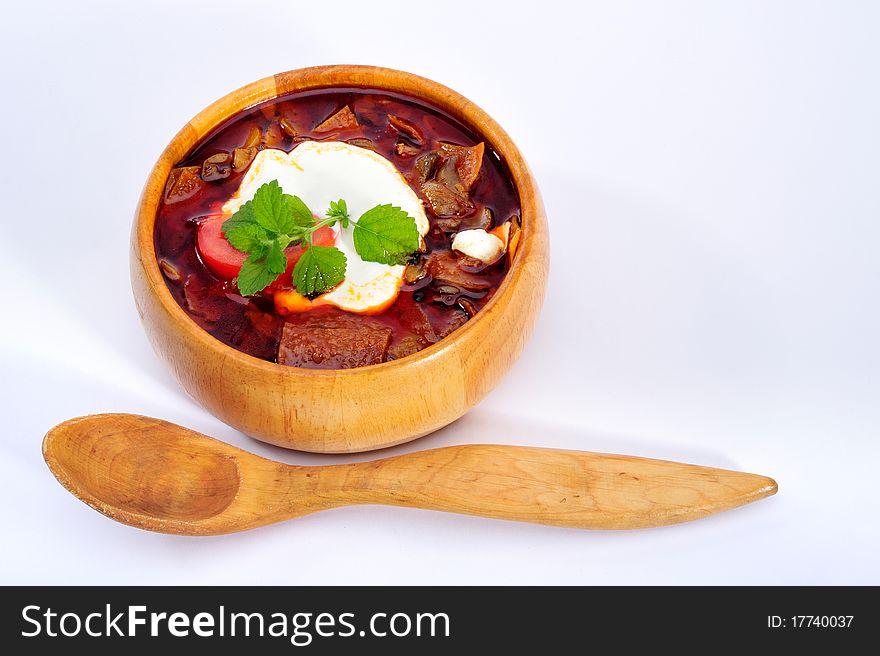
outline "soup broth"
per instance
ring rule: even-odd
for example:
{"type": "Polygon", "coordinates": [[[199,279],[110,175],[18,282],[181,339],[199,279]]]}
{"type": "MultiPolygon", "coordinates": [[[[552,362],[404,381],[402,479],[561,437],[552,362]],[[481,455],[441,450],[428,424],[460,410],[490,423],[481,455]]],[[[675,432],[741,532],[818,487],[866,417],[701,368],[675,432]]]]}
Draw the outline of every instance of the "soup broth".
{"type": "MultiPolygon", "coordinates": [[[[158,262],[173,298],[200,327],[226,344],[255,357],[292,366],[332,369],[370,365],[406,357],[444,338],[482,310],[496,292],[510,266],[519,238],[520,206],[504,164],[487,142],[446,114],[415,99],[361,89],[326,89],[284,96],[242,112],[209,134],[172,169],[155,223],[155,246],[158,262]],[[379,154],[395,167],[423,203],[429,225],[418,250],[407,258],[398,292],[389,304],[353,311],[297,293],[288,271],[259,293],[242,296],[235,278],[236,264],[230,268],[214,261],[207,246],[223,238],[219,225],[231,215],[222,208],[236,195],[261,150],[292,152],[307,142],[342,143],[379,154]],[[485,252],[500,243],[501,252],[485,252]]],[[[285,251],[291,261],[300,253],[294,248],[285,251]]],[[[336,234],[324,227],[328,245],[336,234]]],[[[317,216],[328,208],[309,207],[317,216]]],[[[284,192],[295,196],[298,192],[285,186],[284,192]]]]}

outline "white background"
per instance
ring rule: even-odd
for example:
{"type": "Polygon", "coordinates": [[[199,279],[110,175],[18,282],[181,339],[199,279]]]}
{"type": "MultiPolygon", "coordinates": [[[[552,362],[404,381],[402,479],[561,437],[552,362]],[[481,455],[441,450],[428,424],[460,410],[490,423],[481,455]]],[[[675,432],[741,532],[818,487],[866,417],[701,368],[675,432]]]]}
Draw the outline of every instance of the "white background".
{"type": "Polygon", "coordinates": [[[880,583],[877,472],[880,431],[880,266],[877,255],[880,238],[880,9],[872,2],[656,2],[556,3],[400,2],[30,2],[5,5],[0,17],[2,240],[2,280],[0,493],[3,499],[0,580],[5,583],[503,584],[694,583],[880,583]],[[543,191],[551,226],[552,272],[542,317],[523,357],[489,398],[453,426],[391,453],[469,442],[499,442],[636,454],[753,471],[776,477],[781,489],[775,498],[688,525],[623,533],[567,530],[411,510],[370,507],[340,509],[239,535],[194,539],[147,533],[114,523],[81,504],[58,485],[42,462],[39,444],[48,427],[70,417],[100,411],[130,411],[172,420],[269,457],[306,465],[366,459],[374,456],[324,457],[285,451],[256,442],[221,424],[185,397],[152,352],[139,325],[128,282],[128,237],[133,211],[149,169],[172,135],[202,107],[242,84],[279,71],[324,63],[372,63],[416,72],[451,86],[483,107],[505,127],[528,157],[543,191]]]}

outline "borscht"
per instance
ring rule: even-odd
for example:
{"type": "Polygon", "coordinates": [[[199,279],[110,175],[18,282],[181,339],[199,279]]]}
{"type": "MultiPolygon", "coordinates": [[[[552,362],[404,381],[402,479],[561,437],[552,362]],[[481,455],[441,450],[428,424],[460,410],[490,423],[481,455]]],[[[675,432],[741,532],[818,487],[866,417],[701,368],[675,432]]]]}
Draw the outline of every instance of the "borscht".
{"type": "Polygon", "coordinates": [[[310,368],[339,369],[366,366],[403,358],[438,342],[473,318],[496,293],[514,257],[520,236],[520,209],[517,194],[502,159],[482,139],[452,117],[420,100],[386,92],[357,89],[324,89],[287,95],[243,111],[210,133],[171,169],[157,213],[154,238],[158,264],[173,298],[200,327],[222,342],[252,356],[284,365],[310,368]]]}

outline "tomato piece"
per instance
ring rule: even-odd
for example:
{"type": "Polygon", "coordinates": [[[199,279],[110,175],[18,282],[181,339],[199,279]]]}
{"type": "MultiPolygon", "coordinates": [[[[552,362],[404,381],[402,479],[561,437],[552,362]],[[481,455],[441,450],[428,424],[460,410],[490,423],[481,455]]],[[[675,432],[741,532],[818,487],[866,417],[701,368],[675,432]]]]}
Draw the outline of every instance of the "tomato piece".
{"type": "MultiPolygon", "coordinates": [[[[200,257],[209,270],[221,279],[232,280],[237,276],[242,265],[249,255],[236,249],[224,237],[222,231],[222,223],[229,218],[225,215],[217,215],[200,222],[197,232],[197,246],[200,257]]],[[[292,287],[291,276],[293,268],[305,249],[302,245],[293,245],[284,250],[288,260],[287,270],[266,290],[292,287]]],[[[335,234],[331,228],[325,226],[315,231],[312,236],[314,245],[329,246],[335,242],[335,234]]]]}
{"type": "Polygon", "coordinates": [[[203,262],[211,272],[221,279],[231,280],[237,276],[241,266],[248,255],[234,248],[225,238],[222,233],[222,224],[227,217],[223,215],[217,215],[203,221],[199,224],[197,232],[197,246],[198,252],[203,262]]]}

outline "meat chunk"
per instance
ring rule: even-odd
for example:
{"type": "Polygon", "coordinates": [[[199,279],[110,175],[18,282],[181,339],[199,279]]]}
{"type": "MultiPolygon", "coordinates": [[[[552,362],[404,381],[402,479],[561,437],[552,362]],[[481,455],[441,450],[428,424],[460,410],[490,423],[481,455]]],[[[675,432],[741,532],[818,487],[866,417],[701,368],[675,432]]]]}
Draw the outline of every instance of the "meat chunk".
{"type": "Polygon", "coordinates": [[[225,312],[230,306],[220,283],[211,283],[201,279],[197,276],[191,274],[184,280],[183,291],[185,306],[191,315],[195,315],[208,323],[218,323],[225,312]]]}
{"type": "Polygon", "coordinates": [[[398,342],[392,345],[389,349],[388,355],[389,359],[397,360],[417,352],[425,348],[429,345],[416,336],[406,336],[398,342]]]}
{"type": "Polygon", "coordinates": [[[428,256],[427,273],[434,279],[470,291],[480,291],[488,289],[491,285],[485,278],[463,270],[459,265],[458,258],[450,251],[435,251],[428,256]]]}
{"type": "Polygon", "coordinates": [[[442,320],[442,325],[434,326],[439,338],[445,338],[454,331],[464,325],[469,319],[468,315],[463,311],[456,310],[444,314],[442,320]]]}
{"type": "Polygon", "coordinates": [[[343,130],[356,128],[359,125],[356,116],[348,106],[344,107],[315,127],[313,131],[319,133],[328,132],[335,130],[343,130]]]}
{"type": "Polygon", "coordinates": [[[439,339],[434,330],[425,312],[421,303],[418,303],[413,299],[411,294],[401,294],[396,301],[396,309],[400,318],[401,324],[407,326],[418,338],[424,342],[423,347],[435,342],[439,339]]]}
{"type": "Polygon", "coordinates": [[[396,309],[399,314],[401,324],[407,327],[413,334],[404,337],[390,346],[388,354],[391,359],[399,359],[417,352],[438,341],[439,337],[436,333],[421,303],[417,303],[410,294],[401,294],[396,302],[396,309]]]}
{"type": "Polygon", "coordinates": [[[200,176],[200,167],[196,166],[180,167],[173,169],[169,174],[164,194],[166,203],[171,204],[183,201],[196,195],[204,187],[204,183],[200,176]]]}
{"type": "Polygon", "coordinates": [[[239,349],[262,359],[272,360],[276,354],[279,337],[283,320],[274,314],[260,310],[253,303],[249,303],[244,309],[244,313],[247,323],[237,334],[232,341],[239,349]]]}
{"type": "Polygon", "coordinates": [[[291,366],[322,369],[344,369],[377,364],[385,361],[392,336],[391,327],[361,317],[316,315],[310,316],[306,315],[284,323],[278,351],[278,363],[291,366]]]}

